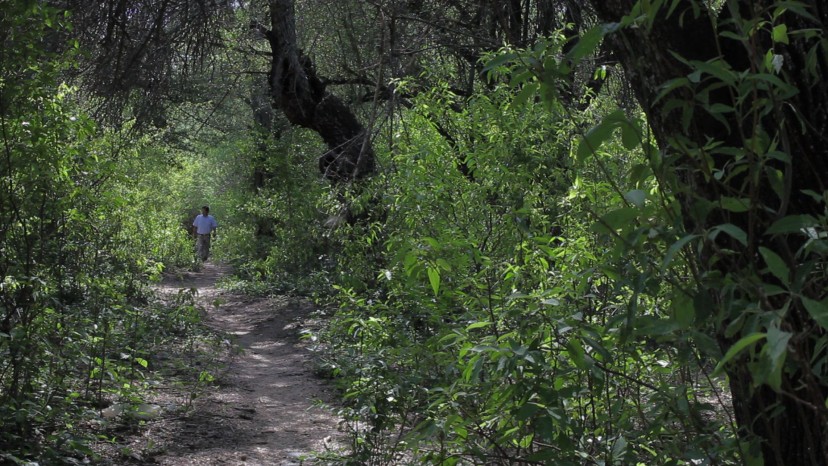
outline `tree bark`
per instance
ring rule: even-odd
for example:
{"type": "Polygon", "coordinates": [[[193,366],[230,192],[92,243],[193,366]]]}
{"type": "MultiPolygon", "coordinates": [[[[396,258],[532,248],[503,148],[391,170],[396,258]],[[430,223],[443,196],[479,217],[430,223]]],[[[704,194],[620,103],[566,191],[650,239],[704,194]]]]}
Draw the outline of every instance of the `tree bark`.
{"type": "MultiPolygon", "coordinates": [[[[717,225],[730,222],[749,234],[745,245],[723,235],[709,248],[726,247],[738,253],[713,260],[702,250],[702,265],[726,275],[742,270],[755,270],[763,283],[779,283],[761,260],[759,246],[776,250],[793,272],[804,238],[801,234],[771,235],[763,234],[776,220],[789,215],[824,215],[824,205],[803,191],[823,193],[828,183],[828,146],[823,139],[828,125],[828,87],[815,77],[827,72],[826,51],[818,45],[828,23],[828,9],[816,0],[802,2],[812,17],[786,12],[777,20],[791,31],[807,29],[822,31],[817,36],[789,35],[789,43],[771,39],[771,34],[758,32],[743,42],[720,35],[723,29],[738,35],[743,22],[769,18],[776,5],[770,0],[730,1],[718,15],[707,10],[700,2],[678,2],[678,8],[669,15],[666,6],[657,11],[649,24],[623,28],[607,38],[634,89],[658,142],[668,159],[673,156],[681,190],[678,195],[686,228],[691,232],[702,233],[717,225]],[[690,119],[682,122],[681,107],[668,107],[669,98],[658,98],[666,82],[689,76],[694,70],[687,61],[712,63],[720,59],[734,71],[761,74],[762,55],[756,55],[756,50],[771,50],[785,60],[778,77],[799,90],[772,111],[762,115],[740,115],[738,111],[729,114],[723,121],[714,118],[700,106],[700,95],[685,87],[670,94],[695,110],[690,119]],[[777,197],[768,181],[752,182],[748,173],[719,180],[703,172],[708,160],[699,158],[711,141],[744,151],[743,156],[751,157],[751,137],[759,127],[791,160],[771,160],[760,168],[756,162],[747,170],[757,170],[761,177],[768,166],[784,175],[785,196],[777,197]],[[704,216],[692,214],[699,198],[720,206],[723,195],[757,198],[765,209],[751,208],[747,213],[714,209],[704,216]],[[745,191],[754,182],[755,197],[745,191]]],[[[728,370],[736,418],[742,434],[759,437],[765,466],[828,465],[828,411],[824,405],[828,389],[824,366],[813,364],[817,340],[826,336],[826,331],[813,320],[799,299],[784,297],[792,301],[779,326],[793,335],[787,347],[788,361],[778,393],[760,381],[747,364],[733,364],[728,370]]],[[[602,22],[618,22],[634,8],[636,0],[594,0],[590,1],[602,22]]],[[[703,96],[709,103],[735,108],[745,104],[725,85],[703,96]]],[[[715,333],[723,352],[742,335],[726,336],[726,326],[734,320],[728,309],[720,308],[715,312],[724,317],[715,333]]],[[[815,300],[823,299],[828,282],[822,278],[811,281],[801,294],[815,300]]],[[[727,170],[734,159],[711,151],[709,170],[727,170]]],[[[764,311],[775,311],[775,296],[762,305],[764,311]]],[[[723,303],[728,297],[713,295],[714,302],[723,303]]],[[[741,299],[754,299],[745,293],[741,299]]]]}
{"type": "Polygon", "coordinates": [[[353,112],[341,99],[327,91],[323,83],[316,74],[313,62],[298,49],[295,27],[295,12],[293,0],[270,0],[271,29],[265,32],[270,44],[272,55],[272,64],[270,72],[270,86],[274,107],[280,109],[291,123],[316,131],[327,145],[328,151],[319,158],[319,170],[328,179],[335,182],[356,180],[371,175],[375,170],[375,159],[369,133],[359,121],[353,112]]]}

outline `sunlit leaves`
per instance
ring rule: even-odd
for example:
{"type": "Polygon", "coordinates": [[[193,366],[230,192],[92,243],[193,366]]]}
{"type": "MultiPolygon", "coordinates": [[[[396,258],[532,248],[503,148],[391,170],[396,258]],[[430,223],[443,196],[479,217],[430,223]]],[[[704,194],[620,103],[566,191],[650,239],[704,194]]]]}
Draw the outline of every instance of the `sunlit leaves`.
{"type": "MultiPolygon", "coordinates": [[[[782,24],[787,16],[769,12],[756,21],[714,23],[713,46],[688,59],[675,48],[660,49],[656,40],[639,45],[663,53],[658,64],[631,60],[627,65],[643,83],[636,88],[652,121],[639,121],[634,103],[621,109],[600,97],[562,102],[574,74],[613,80],[615,74],[577,68],[618,28],[635,25],[614,37],[619,48],[629,35],[673,21],[683,26],[709,11],[697,2],[659,1],[638,3],[634,14],[620,18],[623,24],[598,25],[563,47],[553,39],[528,50],[506,49],[486,61],[492,88],[471,97],[461,116],[440,110],[446,101],[434,98],[414,108],[433,121],[405,120],[413,132],[396,139],[389,239],[384,267],[395,271],[383,284],[381,304],[366,304],[357,311],[387,315],[396,336],[414,339],[423,351],[395,348],[402,370],[385,370],[385,348],[372,353],[360,370],[389,379],[420,367],[421,360],[439,361],[447,368],[431,375],[434,388],[415,402],[429,417],[417,440],[446,447],[428,459],[446,460],[504,447],[518,451],[533,445],[536,451],[509,459],[537,458],[558,464],[567,454],[584,462],[628,464],[670,456],[656,437],[676,424],[698,426],[693,439],[673,442],[711,455],[683,456],[689,448],[662,462],[735,461],[736,432],[696,423],[698,411],[710,408],[691,399],[715,361],[716,375],[747,376],[747,388],[791,389],[788,378],[802,359],[791,356],[803,339],[792,330],[790,316],[812,315],[822,326],[828,318],[821,300],[821,258],[826,254],[822,195],[819,189],[803,196],[790,172],[800,154],[788,151],[796,143],[776,129],[809,130],[786,100],[799,94],[783,71],[789,67],[787,49],[800,32],[782,24]],[[442,127],[462,136],[448,143],[434,134],[434,115],[442,127]],[[556,119],[522,124],[536,116],[543,103],[556,119]],[[671,74],[659,83],[647,79],[665,63],[671,74]],[[452,171],[462,160],[475,176],[465,178],[452,171]],[[742,61],[724,58],[733,49],[751,51],[742,61]],[[633,397],[642,416],[628,408],[633,397]],[[575,125],[553,126],[570,117],[575,125]],[[784,116],[776,127],[765,123],[784,116]]],[[[722,380],[713,380],[707,388],[720,391],[722,380]]],[[[358,342],[363,351],[375,348],[358,342]]]]}
{"type": "Polygon", "coordinates": [[[782,23],[777,25],[773,27],[772,32],[772,37],[775,42],[786,44],[790,43],[788,36],[788,28],[786,24],[782,23]]]}
{"type": "Polygon", "coordinates": [[[438,268],[430,267],[427,270],[428,279],[434,294],[435,295],[439,294],[440,288],[440,272],[438,268]]]}
{"type": "Polygon", "coordinates": [[[56,54],[68,17],[36,2],[13,2],[5,6],[0,21],[7,47],[0,48],[0,144],[4,148],[0,164],[0,266],[4,274],[0,288],[0,316],[5,330],[0,338],[0,437],[0,445],[18,445],[3,452],[7,460],[22,452],[22,458],[37,459],[39,454],[53,462],[92,454],[77,426],[86,424],[91,413],[85,406],[100,404],[104,396],[123,397],[134,396],[152,359],[145,343],[159,341],[167,325],[179,315],[175,310],[162,315],[129,305],[142,290],[147,274],[153,270],[134,228],[137,223],[123,217],[124,202],[114,191],[120,173],[115,159],[132,154],[121,147],[130,145],[97,126],[82,110],[75,88],[63,83],[61,72],[74,65],[74,54],[56,54]],[[120,242],[119,233],[129,229],[129,241],[120,242]]]}

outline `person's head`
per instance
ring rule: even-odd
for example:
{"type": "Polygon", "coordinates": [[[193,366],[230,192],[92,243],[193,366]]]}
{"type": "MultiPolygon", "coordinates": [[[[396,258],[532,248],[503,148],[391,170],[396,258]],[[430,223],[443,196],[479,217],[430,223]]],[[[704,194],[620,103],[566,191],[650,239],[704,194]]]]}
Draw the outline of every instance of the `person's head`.
{"type": "Polygon", "coordinates": [[[209,207],[205,205],[206,206],[203,206],[201,210],[203,215],[206,216],[209,214],[209,207]]]}

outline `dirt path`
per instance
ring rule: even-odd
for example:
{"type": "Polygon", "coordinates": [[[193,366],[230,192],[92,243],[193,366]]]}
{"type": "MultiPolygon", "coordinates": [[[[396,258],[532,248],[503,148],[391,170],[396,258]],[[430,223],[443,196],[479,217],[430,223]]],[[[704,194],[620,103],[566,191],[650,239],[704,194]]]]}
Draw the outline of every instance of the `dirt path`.
{"type": "Polygon", "coordinates": [[[227,336],[224,366],[215,376],[215,381],[204,388],[185,412],[150,422],[142,437],[153,444],[155,453],[143,463],[174,466],[201,465],[268,465],[331,464],[318,458],[341,450],[342,435],[337,429],[338,421],[333,413],[318,406],[318,401],[327,404],[334,402],[333,390],[312,371],[309,352],[300,342],[299,333],[313,309],[307,304],[286,298],[255,298],[216,290],[216,281],[229,271],[224,267],[207,263],[200,273],[189,273],[180,280],[167,280],[159,291],[170,294],[182,289],[197,288],[198,303],[205,308],[207,326],[227,336]],[[238,351],[229,350],[237,345],[238,351]]]}

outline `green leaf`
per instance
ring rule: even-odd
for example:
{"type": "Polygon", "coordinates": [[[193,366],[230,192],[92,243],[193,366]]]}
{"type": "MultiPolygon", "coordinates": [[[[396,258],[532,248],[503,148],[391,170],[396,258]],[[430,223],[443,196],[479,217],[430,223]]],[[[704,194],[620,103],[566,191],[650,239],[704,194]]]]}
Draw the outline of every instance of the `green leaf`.
{"type": "Polygon", "coordinates": [[[516,413],[515,418],[521,421],[524,421],[534,416],[535,414],[544,409],[544,407],[535,403],[528,402],[524,404],[519,407],[516,413]]]}
{"type": "Polygon", "coordinates": [[[513,106],[519,107],[525,105],[527,101],[537,95],[538,91],[540,87],[539,83],[529,83],[524,85],[520,91],[513,100],[513,106]]]}
{"type": "Polygon", "coordinates": [[[479,375],[483,365],[484,361],[479,354],[478,354],[471,357],[467,365],[463,371],[463,379],[467,382],[477,379],[479,375]]]}
{"type": "Polygon", "coordinates": [[[637,217],[638,211],[631,207],[624,207],[610,212],[604,215],[600,219],[600,221],[595,223],[593,229],[599,232],[603,232],[607,233],[624,228],[629,225],[631,221],[637,217]]]}
{"type": "Polygon", "coordinates": [[[730,113],[735,111],[735,108],[721,103],[715,103],[708,108],[711,113],[730,113]]]}
{"type": "Polygon", "coordinates": [[[707,73],[720,81],[732,86],[737,80],[738,74],[731,68],[730,64],[720,58],[716,58],[706,62],[696,61],[691,62],[692,66],[700,72],[707,73]]]}
{"type": "Polygon", "coordinates": [[[475,322],[467,326],[466,330],[468,331],[480,328],[486,327],[492,325],[492,322],[488,321],[482,321],[478,322],[475,322]]]}
{"type": "Polygon", "coordinates": [[[595,153],[600,147],[602,143],[610,137],[614,129],[614,125],[604,120],[603,121],[588,131],[581,140],[577,148],[576,159],[582,162],[590,155],[595,153]]]}
{"type": "Polygon", "coordinates": [[[820,301],[814,300],[803,296],[799,298],[809,314],[819,325],[825,329],[828,329],[828,299],[824,299],[820,301]]]}
{"type": "Polygon", "coordinates": [[[672,306],[675,320],[677,321],[681,328],[689,328],[693,325],[696,316],[695,312],[694,301],[690,296],[678,290],[672,301],[672,306]]]}
{"type": "Polygon", "coordinates": [[[779,43],[790,44],[787,32],[788,30],[787,25],[783,23],[778,25],[774,27],[772,33],[773,41],[779,43]]]}
{"type": "Polygon", "coordinates": [[[652,170],[650,166],[644,163],[640,163],[634,165],[631,169],[628,176],[629,180],[632,185],[638,185],[644,181],[652,176],[652,170]]]}
{"type": "Polygon", "coordinates": [[[719,200],[723,209],[733,212],[738,213],[747,212],[750,207],[750,200],[742,198],[743,199],[724,196],[719,200]]]}
{"type": "Polygon", "coordinates": [[[571,359],[571,362],[577,367],[581,369],[588,369],[589,367],[585,356],[585,352],[581,343],[578,339],[570,338],[565,345],[571,359]]]}
{"type": "Polygon", "coordinates": [[[442,258],[437,258],[436,263],[439,267],[441,269],[447,271],[451,271],[452,267],[450,263],[446,260],[442,258]]]}
{"type": "Polygon", "coordinates": [[[695,234],[691,234],[685,236],[674,243],[669,247],[662,262],[661,269],[664,271],[673,259],[676,254],[688,243],[699,236],[695,234]]]}
{"type": "Polygon", "coordinates": [[[778,98],[787,99],[796,95],[800,92],[798,88],[783,81],[776,76],[768,73],[754,73],[746,76],[740,91],[745,91],[752,90],[756,87],[761,90],[771,91],[776,90],[778,98]]]}
{"type": "Polygon", "coordinates": [[[745,466],[763,466],[765,465],[763,456],[761,450],[752,448],[750,443],[745,441],[746,442],[740,442],[740,451],[744,453],[744,460],[745,466]]]}
{"type": "Polygon", "coordinates": [[[423,241],[429,245],[429,247],[435,250],[439,249],[441,245],[439,241],[436,239],[432,237],[425,237],[424,236],[423,241]]]}
{"type": "Polygon", "coordinates": [[[724,224],[718,225],[712,228],[708,236],[711,241],[715,239],[717,235],[721,232],[723,232],[740,242],[743,246],[747,246],[747,235],[742,229],[735,225],[728,223],[724,224]]]}
{"type": "Polygon", "coordinates": [[[773,18],[776,19],[778,18],[787,11],[790,11],[798,15],[811,21],[818,22],[819,20],[814,17],[808,10],[809,7],[805,5],[802,1],[794,0],[787,0],[774,3],[776,7],[774,11],[773,18]]]}
{"type": "MultiPolygon", "coordinates": [[[[635,129],[635,124],[628,119],[622,110],[617,110],[605,116],[597,125],[596,125],[587,132],[582,139],[579,145],[576,154],[577,161],[583,161],[587,156],[596,152],[604,142],[610,138],[616,128],[630,127],[632,131],[633,135],[627,134],[628,142],[634,146],[638,144],[638,135],[635,129]],[[633,137],[636,142],[632,142],[633,137]]],[[[622,133],[622,139],[625,137],[622,133]]]]}
{"type": "Polygon", "coordinates": [[[584,35],[579,38],[577,42],[567,54],[567,58],[572,61],[578,61],[587,56],[593,54],[596,50],[598,45],[606,34],[613,32],[620,26],[616,23],[606,23],[590,28],[584,35]]]}
{"type": "Polygon", "coordinates": [[[760,246],[759,251],[772,274],[786,285],[790,285],[790,270],[782,258],[770,249],[760,246]]]}
{"type": "Polygon", "coordinates": [[[658,95],[657,95],[654,103],[659,102],[663,98],[674,90],[679,88],[688,86],[690,84],[690,80],[685,77],[671,79],[660,86],[660,90],[658,95]]]}
{"type": "Polygon", "coordinates": [[[782,234],[800,232],[805,229],[814,227],[818,222],[812,215],[791,215],[781,218],[772,224],[765,233],[769,235],[778,234],[782,234]]]}
{"type": "Polygon", "coordinates": [[[646,196],[645,192],[643,190],[639,190],[635,189],[637,190],[632,190],[626,193],[624,197],[627,201],[639,208],[643,208],[645,202],[646,196]]]}
{"type": "Polygon", "coordinates": [[[403,259],[403,263],[406,275],[413,276],[416,270],[421,270],[421,266],[418,255],[414,252],[408,252],[403,259]]]}
{"type": "Polygon", "coordinates": [[[784,57],[781,55],[773,53],[773,49],[769,49],[765,54],[763,62],[765,70],[769,72],[778,74],[782,67],[784,63],[784,57]]]}
{"type": "Polygon", "coordinates": [[[746,38],[741,35],[738,35],[738,34],[732,31],[722,31],[718,34],[724,38],[728,38],[737,41],[742,41],[746,38]]]}
{"type": "Polygon", "coordinates": [[[517,54],[510,52],[506,52],[496,56],[485,64],[483,71],[490,71],[500,67],[513,60],[517,59],[517,54]]]}
{"type": "Polygon", "coordinates": [[[631,120],[627,120],[621,125],[622,139],[622,143],[626,150],[633,150],[639,145],[640,141],[639,129],[631,120]]]}
{"type": "Polygon", "coordinates": [[[780,330],[777,326],[772,326],[768,329],[767,336],[767,342],[761,351],[768,357],[769,362],[768,373],[766,383],[772,387],[775,391],[779,391],[781,387],[781,375],[786,357],[788,341],[794,334],[780,330]]]}
{"type": "Polygon", "coordinates": [[[626,453],[628,443],[622,434],[615,442],[612,447],[612,452],[613,464],[620,464],[623,462],[625,453],[626,453]]]}
{"type": "Polygon", "coordinates": [[[427,270],[428,278],[435,296],[437,296],[439,292],[440,288],[440,273],[439,269],[430,266],[427,270]]]}
{"type": "Polygon", "coordinates": [[[768,334],[761,332],[756,332],[743,337],[739,340],[731,347],[728,350],[724,356],[719,362],[713,372],[712,376],[718,376],[723,370],[725,365],[744,349],[762,339],[766,338],[768,334]]]}

